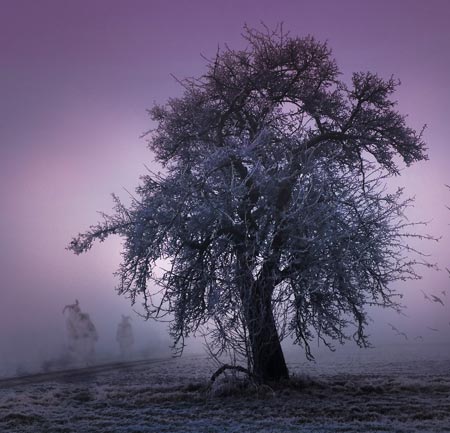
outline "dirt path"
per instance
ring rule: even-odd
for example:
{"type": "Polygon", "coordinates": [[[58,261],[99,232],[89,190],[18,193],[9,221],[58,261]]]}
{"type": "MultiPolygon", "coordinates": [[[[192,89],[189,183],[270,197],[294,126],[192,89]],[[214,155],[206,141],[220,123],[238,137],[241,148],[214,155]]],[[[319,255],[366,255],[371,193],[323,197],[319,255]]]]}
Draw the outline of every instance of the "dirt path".
{"type": "Polygon", "coordinates": [[[49,382],[66,382],[79,381],[85,379],[90,379],[96,375],[118,370],[133,370],[141,368],[145,368],[152,364],[165,363],[171,360],[171,358],[158,358],[156,359],[150,359],[134,361],[109,363],[99,364],[82,368],[77,368],[29,375],[4,379],[0,379],[0,389],[5,389],[33,384],[49,382]]]}

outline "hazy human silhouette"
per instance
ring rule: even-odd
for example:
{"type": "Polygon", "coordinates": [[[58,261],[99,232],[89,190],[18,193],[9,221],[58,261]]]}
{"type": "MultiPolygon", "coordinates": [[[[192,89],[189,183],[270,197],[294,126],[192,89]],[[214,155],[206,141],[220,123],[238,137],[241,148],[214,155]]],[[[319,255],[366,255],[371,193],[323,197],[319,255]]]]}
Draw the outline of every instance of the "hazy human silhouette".
{"type": "Polygon", "coordinates": [[[130,355],[134,341],[133,330],[130,322],[131,318],[127,316],[122,315],[122,319],[117,328],[116,336],[116,340],[118,343],[120,348],[120,352],[122,357],[127,357],[130,355]]]}
{"type": "Polygon", "coordinates": [[[63,310],[63,313],[66,317],[66,327],[68,342],[68,346],[69,356],[75,361],[80,361],[90,365],[94,361],[95,353],[95,345],[98,339],[98,335],[95,327],[90,318],[89,314],[81,312],[78,299],[74,304],[66,305],[63,310]]]}

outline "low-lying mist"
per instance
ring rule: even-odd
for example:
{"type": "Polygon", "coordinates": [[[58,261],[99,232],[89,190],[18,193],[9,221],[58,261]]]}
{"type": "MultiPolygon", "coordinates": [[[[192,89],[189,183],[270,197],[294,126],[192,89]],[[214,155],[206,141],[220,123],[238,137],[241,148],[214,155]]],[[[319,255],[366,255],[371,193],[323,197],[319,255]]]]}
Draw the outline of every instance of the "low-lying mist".
{"type": "MultiPolygon", "coordinates": [[[[107,241],[105,247],[96,249],[88,256],[74,257],[64,254],[60,263],[52,259],[51,263],[57,263],[61,271],[46,267],[44,272],[26,269],[21,271],[6,266],[6,289],[2,291],[0,322],[0,377],[27,374],[60,368],[84,366],[86,360],[70,358],[67,322],[68,311],[63,312],[65,306],[75,304],[77,298],[82,312],[89,315],[98,337],[94,345],[94,356],[92,362],[97,363],[148,358],[169,357],[173,355],[171,349],[172,343],[168,330],[168,323],[146,321],[137,313],[141,312],[139,301],[132,307],[129,299],[117,295],[113,288],[117,282],[112,275],[109,255],[119,250],[117,242],[107,241]],[[125,354],[117,340],[118,327],[123,320],[123,316],[129,316],[133,335],[133,344],[125,354]]],[[[424,273],[424,279],[400,284],[395,289],[404,295],[401,301],[406,307],[401,315],[389,310],[375,308],[369,313],[372,319],[367,329],[373,349],[359,350],[353,341],[349,341],[343,346],[336,344],[337,352],[333,352],[313,341],[310,348],[318,361],[323,358],[335,357],[340,353],[355,353],[359,356],[373,356],[378,353],[394,351],[400,355],[421,357],[428,356],[437,351],[450,351],[450,291],[446,289],[450,280],[446,272],[435,272],[431,270],[424,273]],[[444,303],[432,302],[431,295],[439,296],[444,303]]],[[[283,343],[288,360],[305,361],[303,349],[292,346],[292,340],[288,338],[283,343]]],[[[184,352],[206,354],[201,338],[189,338],[184,352]]]]}
{"type": "Polygon", "coordinates": [[[26,321],[15,321],[14,326],[2,327],[0,334],[0,377],[3,377],[50,371],[65,368],[76,368],[101,363],[171,356],[170,343],[166,324],[146,321],[129,308],[115,309],[106,314],[100,309],[95,309],[87,303],[76,302],[61,305],[58,312],[53,311],[41,316],[28,317],[26,321]],[[123,316],[129,317],[128,337],[123,335],[123,316]],[[130,328],[133,341],[130,344],[130,328]]]}

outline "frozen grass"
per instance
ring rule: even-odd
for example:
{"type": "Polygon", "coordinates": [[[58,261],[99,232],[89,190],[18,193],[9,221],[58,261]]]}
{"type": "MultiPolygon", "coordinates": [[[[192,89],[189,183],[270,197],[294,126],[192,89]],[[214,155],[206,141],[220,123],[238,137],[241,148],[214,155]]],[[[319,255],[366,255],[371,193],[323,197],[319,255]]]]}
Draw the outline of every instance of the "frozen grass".
{"type": "Polygon", "coordinates": [[[0,432],[17,433],[66,433],[103,432],[133,433],[194,432],[198,433],[247,432],[273,433],[278,432],[391,432],[395,433],[450,432],[450,360],[380,364],[365,371],[350,371],[304,375],[304,364],[290,365],[295,374],[291,383],[269,387],[258,387],[222,377],[209,389],[207,380],[215,367],[201,358],[192,357],[153,363],[136,363],[120,368],[68,376],[48,376],[32,383],[26,379],[15,383],[0,382],[0,432]]]}

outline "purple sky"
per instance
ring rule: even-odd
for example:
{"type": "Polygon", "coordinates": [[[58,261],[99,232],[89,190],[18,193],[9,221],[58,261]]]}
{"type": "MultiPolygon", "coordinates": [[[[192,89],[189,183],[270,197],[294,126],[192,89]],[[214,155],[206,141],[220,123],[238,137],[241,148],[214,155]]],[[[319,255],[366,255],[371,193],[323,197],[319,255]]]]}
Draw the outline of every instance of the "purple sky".
{"type": "MultiPolygon", "coordinates": [[[[155,103],[180,94],[181,90],[170,74],[180,77],[200,75],[204,70],[205,62],[200,55],[213,56],[219,44],[238,48],[244,46],[240,34],[244,23],[259,27],[261,20],[271,27],[280,22],[293,34],[303,36],[310,34],[329,43],[345,77],[354,71],[369,70],[386,77],[393,74],[403,81],[397,95],[400,111],[409,114],[409,124],[418,129],[425,123],[430,160],[405,171],[399,180],[418,201],[410,217],[431,220],[427,231],[443,237],[440,243],[423,247],[442,268],[450,265],[449,212],[444,206],[450,203],[450,192],[443,185],[450,182],[449,164],[450,110],[450,4],[447,0],[409,1],[267,1],[263,0],[117,1],[0,0],[0,182],[1,204],[0,225],[1,245],[0,362],[13,362],[23,351],[24,344],[43,357],[63,334],[62,307],[77,298],[94,319],[105,341],[111,341],[121,312],[130,312],[129,301],[115,295],[113,273],[119,262],[120,240],[110,240],[87,255],[77,257],[64,250],[72,236],[98,220],[97,211],[112,209],[110,193],[115,192],[126,199],[124,188],[134,190],[145,164],[152,165],[152,156],[140,134],[152,126],[145,111],[155,103]]],[[[446,272],[427,271],[422,282],[398,285],[405,294],[409,318],[390,316],[389,320],[424,336],[433,334],[426,326],[448,330],[444,338],[449,339],[450,293],[446,307],[423,302],[422,288],[436,294],[450,286],[446,272]]],[[[385,316],[373,328],[375,333],[387,330],[385,316]]],[[[151,336],[155,324],[143,325],[151,336]]]]}

